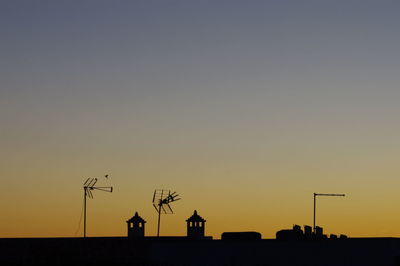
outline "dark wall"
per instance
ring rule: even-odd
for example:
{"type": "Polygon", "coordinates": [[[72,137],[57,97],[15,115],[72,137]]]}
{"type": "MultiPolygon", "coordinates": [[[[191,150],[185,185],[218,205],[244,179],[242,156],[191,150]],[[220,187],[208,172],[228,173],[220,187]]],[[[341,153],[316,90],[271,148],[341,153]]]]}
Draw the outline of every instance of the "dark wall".
{"type": "Polygon", "coordinates": [[[0,265],[142,265],[260,265],[319,265],[323,266],[338,265],[342,266],[351,265],[386,265],[391,266],[400,265],[400,239],[390,238],[368,239],[342,239],[313,241],[243,240],[189,240],[185,238],[163,238],[159,240],[152,238],[148,238],[141,240],[136,240],[120,237],[122,238],[91,238],[15,239],[0,239],[0,265]]]}

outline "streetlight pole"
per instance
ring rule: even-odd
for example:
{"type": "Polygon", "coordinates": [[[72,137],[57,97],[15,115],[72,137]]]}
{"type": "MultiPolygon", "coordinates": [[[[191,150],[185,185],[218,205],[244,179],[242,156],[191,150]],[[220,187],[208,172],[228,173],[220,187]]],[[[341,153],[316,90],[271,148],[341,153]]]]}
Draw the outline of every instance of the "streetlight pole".
{"type": "Polygon", "coordinates": [[[344,194],[333,194],[317,193],[313,193],[313,201],[314,205],[313,216],[313,232],[316,233],[316,200],[317,196],[340,196],[344,197],[346,195],[344,194]]]}

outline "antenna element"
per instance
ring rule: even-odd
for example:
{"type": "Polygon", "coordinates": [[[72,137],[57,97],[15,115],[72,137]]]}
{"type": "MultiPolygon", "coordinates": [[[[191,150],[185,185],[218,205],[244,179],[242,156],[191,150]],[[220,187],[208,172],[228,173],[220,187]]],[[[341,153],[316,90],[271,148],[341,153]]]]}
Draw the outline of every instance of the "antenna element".
{"type": "Polygon", "coordinates": [[[161,189],[157,189],[154,191],[153,198],[153,205],[156,210],[158,214],[158,222],[157,233],[157,237],[159,237],[160,229],[160,224],[161,214],[173,214],[173,211],[170,205],[173,202],[182,199],[177,197],[179,197],[179,195],[175,192],[170,193],[172,192],[169,190],[161,189]]]}
{"type": "Polygon", "coordinates": [[[96,178],[89,178],[84,182],[83,186],[84,192],[84,237],[86,237],[86,201],[87,197],[93,199],[92,189],[93,190],[98,190],[108,192],[112,193],[111,192],[113,191],[113,187],[95,187],[96,182],[97,184],[98,179],[96,178]]]}

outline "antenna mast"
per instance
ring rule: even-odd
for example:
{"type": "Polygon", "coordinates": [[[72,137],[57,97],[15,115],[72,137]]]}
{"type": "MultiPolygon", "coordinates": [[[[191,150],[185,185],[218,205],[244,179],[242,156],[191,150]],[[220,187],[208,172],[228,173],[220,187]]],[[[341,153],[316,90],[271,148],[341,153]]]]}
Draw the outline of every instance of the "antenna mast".
{"type": "Polygon", "coordinates": [[[98,179],[96,178],[89,178],[84,182],[83,186],[84,192],[84,239],[86,236],[86,201],[87,197],[94,199],[93,198],[92,190],[98,190],[108,192],[112,193],[111,192],[113,191],[113,187],[95,187],[96,182],[97,184],[98,179]]]}
{"type": "Polygon", "coordinates": [[[173,214],[173,210],[169,204],[182,198],[177,198],[179,195],[175,192],[171,193],[171,191],[169,190],[161,189],[157,189],[154,191],[153,198],[153,205],[155,208],[158,214],[158,216],[157,237],[159,237],[160,229],[160,223],[161,215],[162,213],[167,214],[173,214]],[[166,206],[167,208],[164,207],[166,206]]]}
{"type": "Polygon", "coordinates": [[[314,204],[313,221],[313,232],[316,233],[316,197],[319,196],[339,196],[343,197],[346,195],[344,194],[333,194],[317,193],[312,194],[314,195],[313,200],[314,198],[314,204]]]}

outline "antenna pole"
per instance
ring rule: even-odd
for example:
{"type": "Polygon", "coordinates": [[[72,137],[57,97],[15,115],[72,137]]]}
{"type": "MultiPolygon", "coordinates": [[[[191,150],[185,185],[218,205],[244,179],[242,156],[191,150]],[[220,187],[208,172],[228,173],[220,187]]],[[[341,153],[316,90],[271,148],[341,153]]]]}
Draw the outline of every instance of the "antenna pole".
{"type": "Polygon", "coordinates": [[[88,178],[83,185],[84,193],[84,224],[83,237],[86,238],[86,225],[87,215],[86,211],[87,207],[87,198],[89,195],[89,198],[93,198],[93,196],[91,190],[98,190],[108,192],[112,193],[111,192],[113,191],[113,187],[95,187],[96,182],[97,184],[98,179],[96,178],[88,178]]]}
{"type": "Polygon", "coordinates": [[[314,203],[313,220],[313,232],[316,233],[316,197],[319,196],[339,196],[343,197],[346,195],[344,194],[333,194],[317,193],[312,194],[314,195],[314,203]]]}
{"type": "Polygon", "coordinates": [[[316,230],[315,222],[316,218],[316,193],[314,193],[314,197],[313,198],[314,203],[313,207],[314,205],[313,216],[313,230],[315,234],[316,230]]]}
{"type": "Polygon", "coordinates": [[[161,212],[161,205],[162,207],[161,203],[159,206],[158,213],[158,224],[157,233],[157,237],[159,237],[160,228],[160,224],[161,212]]]}
{"type": "Polygon", "coordinates": [[[86,189],[84,186],[84,238],[86,238],[86,189]]]}

